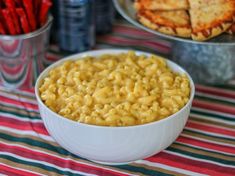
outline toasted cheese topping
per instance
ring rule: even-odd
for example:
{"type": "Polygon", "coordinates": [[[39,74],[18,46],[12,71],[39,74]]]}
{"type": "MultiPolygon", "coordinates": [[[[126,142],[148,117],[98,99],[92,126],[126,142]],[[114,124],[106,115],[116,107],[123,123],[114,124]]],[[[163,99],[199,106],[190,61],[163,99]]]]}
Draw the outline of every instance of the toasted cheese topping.
{"type": "Polygon", "coordinates": [[[229,28],[230,28],[233,23],[234,17],[235,2],[230,1],[226,3],[218,5],[216,4],[205,7],[197,8],[190,9],[190,13],[192,28],[192,35],[193,39],[198,40],[205,40],[211,38],[220,34],[224,32],[229,28]],[[197,36],[199,35],[199,37],[201,32],[202,36],[202,37],[198,38],[197,36]]]}
{"type": "Polygon", "coordinates": [[[189,5],[187,0],[136,0],[135,5],[137,9],[144,8],[144,9],[153,10],[177,10],[188,9],[189,5]]]}

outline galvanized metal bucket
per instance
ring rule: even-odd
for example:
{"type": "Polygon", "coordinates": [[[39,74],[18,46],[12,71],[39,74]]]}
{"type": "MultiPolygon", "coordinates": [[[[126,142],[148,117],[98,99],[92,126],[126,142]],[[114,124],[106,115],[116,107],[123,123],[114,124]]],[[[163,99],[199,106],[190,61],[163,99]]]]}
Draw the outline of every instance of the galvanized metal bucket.
{"type": "Polygon", "coordinates": [[[173,42],[172,52],[171,59],[185,68],[188,72],[193,78],[196,83],[205,84],[224,84],[235,77],[235,43],[222,43],[224,44],[217,43],[211,44],[179,42],[173,42]]]}
{"type": "Polygon", "coordinates": [[[33,87],[37,77],[42,70],[46,67],[46,52],[48,48],[49,44],[49,38],[50,30],[52,23],[53,19],[50,15],[46,24],[42,27],[34,32],[26,34],[16,36],[0,35],[0,86],[3,86],[4,88],[11,89],[25,88],[27,89],[33,87]]]}

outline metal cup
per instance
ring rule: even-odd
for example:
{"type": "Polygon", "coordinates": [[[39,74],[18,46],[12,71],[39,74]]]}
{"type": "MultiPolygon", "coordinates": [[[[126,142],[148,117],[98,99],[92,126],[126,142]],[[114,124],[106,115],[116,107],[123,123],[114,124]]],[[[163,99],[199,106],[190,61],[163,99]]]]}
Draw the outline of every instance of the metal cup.
{"type": "Polygon", "coordinates": [[[46,52],[48,48],[49,44],[49,38],[50,30],[52,23],[53,19],[50,15],[46,24],[42,27],[34,32],[26,34],[15,36],[4,35],[0,35],[0,86],[10,89],[16,89],[21,88],[25,89],[32,88],[36,81],[36,79],[39,74],[47,65],[46,56],[46,52]]]}

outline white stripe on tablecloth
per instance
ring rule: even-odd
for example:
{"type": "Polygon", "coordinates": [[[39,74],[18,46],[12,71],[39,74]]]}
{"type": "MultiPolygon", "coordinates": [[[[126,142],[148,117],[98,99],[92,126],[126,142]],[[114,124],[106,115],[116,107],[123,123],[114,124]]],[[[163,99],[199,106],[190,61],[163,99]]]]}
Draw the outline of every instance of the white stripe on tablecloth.
{"type": "Polygon", "coordinates": [[[139,164],[143,164],[149,166],[160,168],[175,172],[192,176],[207,176],[204,174],[202,174],[187,170],[183,169],[170,166],[163,164],[152,162],[145,160],[139,160],[135,162],[135,163],[139,164]]]}
{"type": "Polygon", "coordinates": [[[89,174],[84,172],[72,170],[69,168],[60,167],[54,164],[49,163],[44,161],[40,161],[32,159],[27,158],[14,154],[7,152],[0,152],[0,155],[5,155],[9,156],[25,161],[32,162],[30,163],[42,164],[46,166],[48,166],[59,170],[63,172],[70,172],[76,174],[80,174],[88,176],[98,176],[94,174],[89,174]]]}
{"type": "Polygon", "coordinates": [[[49,136],[42,134],[36,133],[35,131],[27,130],[20,130],[13,128],[2,126],[0,126],[0,130],[6,131],[12,133],[14,133],[20,135],[27,135],[35,137],[40,138],[46,141],[55,142],[55,140],[50,136],[49,136]]]}
{"type": "Polygon", "coordinates": [[[191,159],[191,160],[203,162],[212,164],[228,168],[229,170],[229,168],[233,168],[234,170],[235,166],[233,165],[224,164],[214,161],[210,161],[212,160],[198,158],[183,154],[180,153],[167,150],[162,151],[169,154],[170,154],[179,156],[184,158],[191,159]]]}

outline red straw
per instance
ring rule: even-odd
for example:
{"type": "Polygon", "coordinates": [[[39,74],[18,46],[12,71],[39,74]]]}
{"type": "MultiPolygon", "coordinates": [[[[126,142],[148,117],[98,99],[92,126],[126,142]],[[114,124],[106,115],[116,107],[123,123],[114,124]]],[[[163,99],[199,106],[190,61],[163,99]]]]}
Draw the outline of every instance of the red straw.
{"type": "Polygon", "coordinates": [[[34,12],[33,5],[33,4],[32,0],[23,0],[23,4],[28,18],[29,22],[30,25],[32,30],[34,31],[37,27],[35,16],[33,12],[34,12]]]}
{"type": "Polygon", "coordinates": [[[24,32],[24,33],[28,33],[32,31],[31,30],[29,23],[28,23],[26,14],[24,10],[22,9],[24,8],[18,8],[16,9],[19,19],[20,17],[21,26],[24,32]]]}
{"type": "Polygon", "coordinates": [[[4,18],[6,23],[6,25],[11,36],[12,35],[16,35],[17,34],[16,31],[13,21],[13,19],[9,10],[7,9],[3,9],[2,12],[4,18]]]}
{"type": "Polygon", "coordinates": [[[39,17],[40,25],[42,26],[46,23],[47,19],[48,12],[51,6],[52,6],[52,2],[49,0],[42,0],[42,4],[41,5],[39,17]]]}
{"type": "Polygon", "coordinates": [[[21,30],[19,21],[18,16],[16,12],[16,5],[14,0],[6,0],[5,3],[7,7],[10,11],[11,17],[12,15],[13,22],[15,26],[16,30],[16,33],[19,34],[21,33],[21,30]]]}
{"type": "Polygon", "coordinates": [[[5,35],[6,33],[6,32],[2,23],[1,22],[0,20],[0,34],[5,35]]]}

